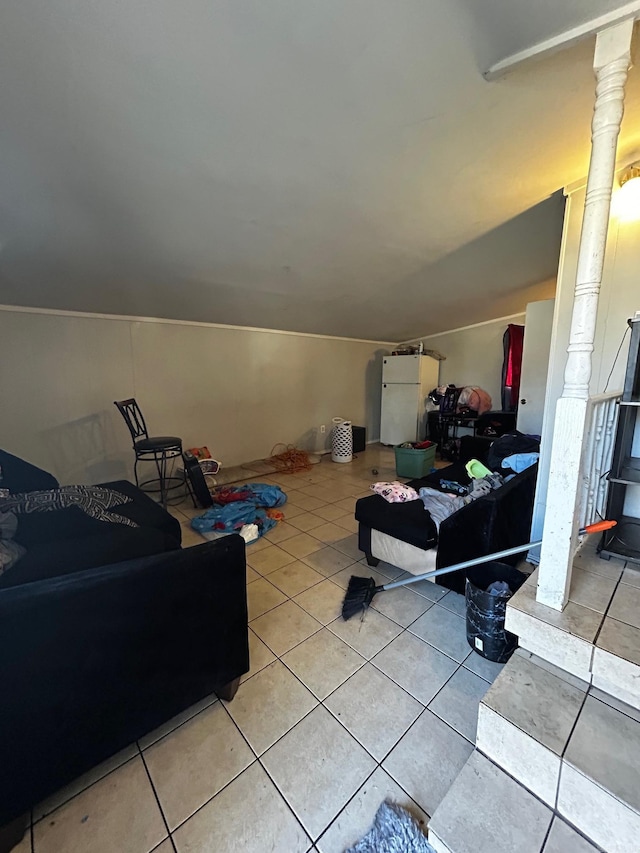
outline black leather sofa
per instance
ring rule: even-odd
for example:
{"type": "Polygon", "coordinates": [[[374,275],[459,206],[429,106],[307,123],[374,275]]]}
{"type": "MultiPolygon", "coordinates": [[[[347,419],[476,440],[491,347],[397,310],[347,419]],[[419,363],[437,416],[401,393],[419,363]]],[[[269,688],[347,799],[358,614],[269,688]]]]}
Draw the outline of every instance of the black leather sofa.
{"type": "MultiPolygon", "coordinates": [[[[28,553],[0,577],[0,682],[3,696],[0,707],[0,827],[6,826],[47,796],[211,692],[231,700],[241,675],[249,669],[244,540],[236,535],[182,550],[180,546],[180,526],[168,513],[127,482],[109,484],[135,498],[117,510],[137,517],[138,529],[93,520],[74,508],[22,517],[17,535],[28,553]]],[[[14,491],[57,487],[54,477],[0,450],[1,485],[14,491]]]]}

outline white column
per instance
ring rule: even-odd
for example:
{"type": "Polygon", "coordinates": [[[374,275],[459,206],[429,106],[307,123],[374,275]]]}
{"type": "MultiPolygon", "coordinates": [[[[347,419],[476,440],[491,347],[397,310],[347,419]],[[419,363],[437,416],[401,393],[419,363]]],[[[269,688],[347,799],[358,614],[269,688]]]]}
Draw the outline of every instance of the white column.
{"type": "Polygon", "coordinates": [[[579,251],[570,336],[562,397],[557,401],[539,572],[537,601],[561,611],[568,600],[573,559],[577,546],[579,504],[584,482],[582,465],[592,357],[600,287],[602,278],[618,139],[623,113],[624,89],[630,64],[630,52],[634,20],[628,20],[597,33],[595,53],[596,97],[592,122],[592,146],[579,251]]]}

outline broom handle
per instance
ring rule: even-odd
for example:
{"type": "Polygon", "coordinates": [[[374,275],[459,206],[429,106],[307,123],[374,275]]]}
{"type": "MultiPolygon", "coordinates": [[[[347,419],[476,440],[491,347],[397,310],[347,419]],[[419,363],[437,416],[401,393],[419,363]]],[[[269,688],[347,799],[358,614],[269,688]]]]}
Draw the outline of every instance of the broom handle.
{"type": "MultiPolygon", "coordinates": [[[[452,572],[521,553],[542,544],[542,540],[538,540],[473,559],[399,581],[383,585],[382,589],[386,591],[398,587],[405,586],[452,572]]],[[[602,520],[579,530],[579,535],[600,532],[616,525],[615,521],[602,520]]]]}
{"type": "Polygon", "coordinates": [[[492,561],[505,557],[521,553],[541,544],[541,541],[530,542],[524,545],[517,546],[487,555],[469,560],[433,571],[402,580],[383,585],[382,589],[386,591],[398,587],[407,585],[432,578],[452,572],[492,561]]]}

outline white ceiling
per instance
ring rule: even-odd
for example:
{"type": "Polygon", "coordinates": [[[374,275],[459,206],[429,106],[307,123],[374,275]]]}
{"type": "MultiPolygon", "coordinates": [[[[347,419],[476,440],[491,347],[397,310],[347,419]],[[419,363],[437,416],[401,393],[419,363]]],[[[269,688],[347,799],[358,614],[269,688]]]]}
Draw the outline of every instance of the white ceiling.
{"type": "MultiPolygon", "coordinates": [[[[406,339],[521,310],[526,302],[549,291],[536,286],[556,273],[563,199],[555,191],[586,173],[593,94],[591,40],[487,84],[480,72],[497,59],[564,28],[588,13],[599,14],[620,3],[604,0],[316,0],[3,0],[0,6],[1,153],[0,164],[0,303],[208,321],[388,340],[406,339]]],[[[640,75],[632,74],[621,150],[630,151],[640,144],[640,75]]]]}

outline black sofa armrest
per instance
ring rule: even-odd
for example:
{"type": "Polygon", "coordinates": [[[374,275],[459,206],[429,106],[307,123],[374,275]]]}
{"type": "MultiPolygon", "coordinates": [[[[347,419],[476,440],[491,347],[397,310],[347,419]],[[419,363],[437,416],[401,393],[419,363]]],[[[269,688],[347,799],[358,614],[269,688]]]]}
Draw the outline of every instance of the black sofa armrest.
{"type": "Polygon", "coordinates": [[[494,509],[491,503],[483,497],[473,501],[448,517],[440,524],[437,557],[437,568],[441,568],[479,556],[489,553],[487,549],[491,536],[492,525],[494,517],[494,509]]]}
{"type": "Polygon", "coordinates": [[[418,548],[426,550],[435,546],[437,542],[437,532],[436,527],[428,511],[426,511],[421,500],[410,501],[405,503],[389,503],[381,495],[371,495],[356,501],[355,518],[361,525],[376,530],[404,541],[418,548]]]}
{"type": "MultiPolygon", "coordinates": [[[[527,469],[493,492],[472,502],[447,518],[440,526],[437,559],[437,568],[444,567],[526,543],[530,536],[537,471],[537,465],[527,469]]],[[[459,592],[464,592],[464,571],[442,576],[440,583],[459,592]]],[[[522,559],[523,555],[516,555],[501,561],[514,565],[522,559]]]]}
{"type": "Polygon", "coordinates": [[[4,695],[0,708],[0,754],[5,772],[0,775],[0,827],[51,793],[198,700],[241,676],[249,667],[244,541],[237,535],[203,545],[0,590],[0,683],[4,695]]]}
{"type": "MultiPolygon", "coordinates": [[[[124,525],[96,522],[101,525],[100,534],[40,542],[27,546],[27,552],[11,568],[0,574],[0,589],[61,576],[77,572],[172,551],[180,548],[180,542],[160,531],[150,528],[131,528],[124,525]]],[[[57,513],[41,513],[42,516],[65,514],[67,509],[57,513]]]]}

